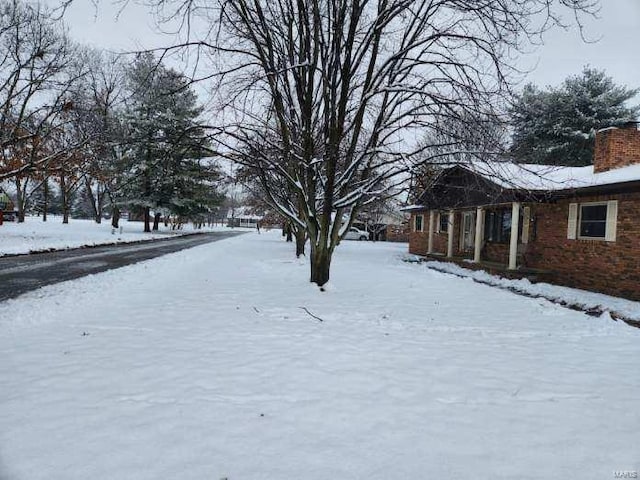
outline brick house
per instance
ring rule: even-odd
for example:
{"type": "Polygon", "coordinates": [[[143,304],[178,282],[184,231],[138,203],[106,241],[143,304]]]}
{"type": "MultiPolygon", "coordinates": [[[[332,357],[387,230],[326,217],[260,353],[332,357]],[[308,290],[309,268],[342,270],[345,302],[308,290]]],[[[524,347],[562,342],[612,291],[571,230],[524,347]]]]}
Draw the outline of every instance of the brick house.
{"type": "Polygon", "coordinates": [[[413,254],[460,262],[465,266],[485,269],[512,277],[531,276],[556,283],[640,300],[640,133],[634,123],[620,128],[609,128],[597,132],[593,166],[575,167],[517,164],[506,162],[477,162],[455,165],[442,170],[432,181],[417,203],[407,209],[411,213],[409,251],[413,254]]]}

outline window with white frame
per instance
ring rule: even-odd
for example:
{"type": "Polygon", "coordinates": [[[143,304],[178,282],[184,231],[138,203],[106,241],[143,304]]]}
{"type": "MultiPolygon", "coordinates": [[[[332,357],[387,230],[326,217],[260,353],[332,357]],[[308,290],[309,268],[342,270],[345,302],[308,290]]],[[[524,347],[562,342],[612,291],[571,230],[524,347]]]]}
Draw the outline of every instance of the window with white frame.
{"type": "Polygon", "coordinates": [[[423,230],[423,215],[416,215],[415,218],[414,231],[417,232],[422,232],[423,230]]]}
{"type": "Polygon", "coordinates": [[[567,238],[574,239],[596,240],[615,241],[616,237],[617,215],[618,202],[614,200],[603,202],[573,203],[569,205],[568,231],[567,238]]]}

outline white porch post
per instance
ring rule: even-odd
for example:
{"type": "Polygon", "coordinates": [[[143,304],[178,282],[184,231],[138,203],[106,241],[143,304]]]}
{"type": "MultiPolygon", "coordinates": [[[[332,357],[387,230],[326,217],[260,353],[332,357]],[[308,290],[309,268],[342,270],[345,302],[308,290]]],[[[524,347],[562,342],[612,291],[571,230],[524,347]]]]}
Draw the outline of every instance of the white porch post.
{"type": "Polygon", "coordinates": [[[435,211],[431,209],[429,217],[428,244],[427,253],[432,255],[433,251],[433,239],[435,224],[435,211]]]}
{"type": "Polygon", "coordinates": [[[453,210],[449,211],[448,224],[448,234],[447,253],[447,257],[453,257],[453,253],[454,237],[453,239],[454,231],[454,220],[455,216],[453,210]]]}
{"type": "Polygon", "coordinates": [[[517,258],[518,236],[519,224],[520,202],[512,202],[512,218],[510,238],[509,262],[508,266],[509,270],[515,270],[517,267],[517,258]]]}
{"type": "Polygon", "coordinates": [[[478,206],[476,213],[475,237],[474,250],[474,262],[478,264],[481,260],[481,250],[483,233],[484,217],[484,209],[478,206]]]}

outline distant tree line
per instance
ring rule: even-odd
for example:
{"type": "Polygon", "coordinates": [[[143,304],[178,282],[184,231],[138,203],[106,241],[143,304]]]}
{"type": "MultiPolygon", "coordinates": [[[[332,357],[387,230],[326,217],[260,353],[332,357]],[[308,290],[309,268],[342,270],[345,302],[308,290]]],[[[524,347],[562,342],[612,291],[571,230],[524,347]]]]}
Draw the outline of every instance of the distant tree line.
{"type": "Polygon", "coordinates": [[[220,176],[218,169],[209,159],[209,139],[199,122],[203,111],[188,80],[180,73],[167,67],[150,53],[139,54],[132,59],[75,44],[68,38],[63,22],[42,4],[10,0],[0,0],[0,181],[13,186],[19,221],[23,221],[27,211],[39,212],[45,222],[49,213],[60,213],[66,223],[72,213],[93,217],[98,224],[107,213],[116,227],[122,210],[135,211],[143,217],[145,231],[156,229],[161,218],[170,216],[199,221],[222,201],[217,187],[220,176]]]}

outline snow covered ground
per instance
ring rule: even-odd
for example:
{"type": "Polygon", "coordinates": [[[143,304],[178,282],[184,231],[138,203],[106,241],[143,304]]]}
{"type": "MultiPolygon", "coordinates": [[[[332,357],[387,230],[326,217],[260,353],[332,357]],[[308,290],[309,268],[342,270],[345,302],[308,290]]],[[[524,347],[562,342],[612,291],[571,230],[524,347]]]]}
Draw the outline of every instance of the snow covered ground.
{"type": "MultiPolygon", "coordinates": [[[[125,220],[121,221],[122,230],[113,230],[108,219],[100,225],[91,220],[71,219],[69,224],[62,224],[60,217],[51,216],[46,223],[38,217],[27,217],[25,223],[5,222],[0,228],[0,255],[28,253],[53,249],[62,249],[105,244],[132,242],[165,238],[171,235],[183,235],[206,230],[194,230],[191,225],[185,225],[182,231],[172,231],[161,224],[159,232],[149,233],[143,233],[143,222],[129,222],[125,220]]],[[[219,230],[227,227],[213,227],[219,230]]]]}
{"type": "Polygon", "coordinates": [[[292,247],[274,233],[247,234],[33,292],[0,305],[0,476],[1,480],[170,479],[439,479],[470,478],[487,479],[614,478],[614,472],[640,470],[638,443],[640,422],[640,331],[625,324],[576,312],[540,299],[527,298],[402,261],[407,245],[347,241],[337,249],[329,291],[322,293],[307,283],[308,265],[293,258],[292,247]]]}
{"type": "MultiPolygon", "coordinates": [[[[483,270],[473,270],[464,268],[454,263],[428,260],[423,264],[427,267],[443,272],[472,279],[478,282],[535,297],[542,297],[552,301],[574,306],[583,311],[606,312],[616,318],[621,317],[635,321],[640,321],[640,302],[625,299],[595,292],[574,288],[555,285],[547,283],[532,283],[527,279],[510,279],[490,274],[483,270]]],[[[421,261],[420,257],[412,255],[407,255],[404,260],[411,261],[421,261]]]]}

